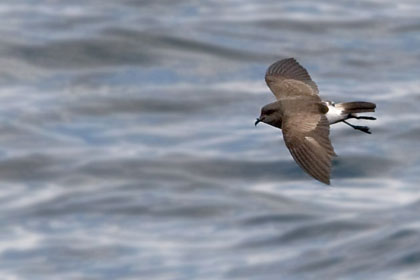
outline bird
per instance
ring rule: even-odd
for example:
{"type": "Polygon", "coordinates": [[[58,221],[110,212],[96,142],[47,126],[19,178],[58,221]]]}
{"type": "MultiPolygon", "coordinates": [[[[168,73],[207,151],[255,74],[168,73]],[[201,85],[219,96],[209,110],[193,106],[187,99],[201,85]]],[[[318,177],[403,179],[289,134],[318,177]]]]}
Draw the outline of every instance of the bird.
{"type": "Polygon", "coordinates": [[[255,120],[255,126],[262,122],[282,130],[284,142],[296,163],[307,173],[315,179],[330,186],[332,160],[336,155],[329,136],[331,124],[342,122],[357,130],[371,135],[370,127],[365,126],[359,126],[348,123],[348,119],[376,120],[376,118],[368,116],[359,116],[359,113],[374,112],[376,108],[376,104],[369,102],[361,101],[337,103],[327,100],[322,100],[319,95],[318,87],[304,67],[299,64],[295,58],[287,58],[274,63],[266,70],[265,81],[277,100],[262,107],[260,116],[255,120]]]}

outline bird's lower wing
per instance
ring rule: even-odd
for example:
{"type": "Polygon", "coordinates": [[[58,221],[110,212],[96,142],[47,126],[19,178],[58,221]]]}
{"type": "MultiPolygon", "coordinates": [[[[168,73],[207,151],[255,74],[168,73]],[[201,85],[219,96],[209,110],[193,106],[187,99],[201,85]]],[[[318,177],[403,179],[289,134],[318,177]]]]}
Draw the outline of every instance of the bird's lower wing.
{"type": "Polygon", "coordinates": [[[285,119],[283,125],[283,135],[286,145],[294,159],[302,169],[314,178],[326,184],[330,184],[331,163],[335,153],[329,138],[329,123],[324,114],[308,114],[304,115],[300,114],[285,119]]]}

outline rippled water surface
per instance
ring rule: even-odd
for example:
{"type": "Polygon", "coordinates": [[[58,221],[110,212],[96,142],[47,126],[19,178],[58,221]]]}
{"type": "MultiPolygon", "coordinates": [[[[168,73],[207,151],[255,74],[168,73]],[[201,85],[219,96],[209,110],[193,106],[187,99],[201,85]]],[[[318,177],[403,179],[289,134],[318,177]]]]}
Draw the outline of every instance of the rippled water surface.
{"type": "Polygon", "coordinates": [[[420,279],[420,111],[420,3],[416,1],[215,1],[134,1],[75,1],[15,0],[0,3],[0,279],[323,279],[420,279]],[[331,138],[338,156],[334,162],[331,186],[322,185],[302,172],[292,159],[283,142],[281,131],[265,125],[252,126],[261,106],[274,100],[263,79],[266,67],[276,59],[295,56],[308,70],[319,87],[322,98],[338,102],[364,100],[377,103],[376,122],[368,121],[374,134],[366,135],[339,123],[332,127],[331,138]]]}

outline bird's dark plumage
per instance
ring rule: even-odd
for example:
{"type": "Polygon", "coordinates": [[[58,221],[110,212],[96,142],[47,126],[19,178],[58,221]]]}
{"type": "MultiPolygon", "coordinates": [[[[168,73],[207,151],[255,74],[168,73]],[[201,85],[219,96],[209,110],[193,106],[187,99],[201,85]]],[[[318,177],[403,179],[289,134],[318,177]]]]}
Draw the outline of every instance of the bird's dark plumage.
{"type": "Polygon", "coordinates": [[[345,120],[353,119],[375,120],[374,117],[356,115],[362,112],[374,112],[376,107],[374,103],[360,101],[343,103],[336,103],[329,101],[322,101],[318,95],[319,91],[317,86],[305,68],[300,65],[293,57],[274,62],[266,71],[265,81],[278,101],[266,105],[262,108],[260,117],[255,121],[256,126],[260,121],[282,129],[285,143],[296,163],[305,171],[314,178],[326,184],[330,184],[330,178],[332,159],[336,155],[329,137],[330,124],[342,122],[357,130],[371,134],[369,127],[353,125],[345,120]]]}
{"type": "Polygon", "coordinates": [[[326,184],[330,183],[331,164],[332,158],[335,154],[329,138],[329,123],[325,115],[329,108],[322,101],[318,95],[318,90],[317,86],[308,73],[293,57],[276,62],[269,67],[266,73],[265,79],[267,84],[277,99],[277,102],[273,103],[278,115],[275,119],[266,114],[260,117],[261,121],[271,124],[282,129],[285,143],[291,154],[300,167],[313,177],[318,180],[326,184]],[[278,122],[280,117],[281,128],[273,123],[278,122]]]}

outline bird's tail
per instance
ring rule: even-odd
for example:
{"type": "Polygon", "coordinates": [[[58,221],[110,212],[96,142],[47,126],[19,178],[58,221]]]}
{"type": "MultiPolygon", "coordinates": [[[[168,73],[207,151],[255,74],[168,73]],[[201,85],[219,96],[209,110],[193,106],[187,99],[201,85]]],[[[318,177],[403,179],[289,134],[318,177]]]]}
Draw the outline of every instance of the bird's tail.
{"type": "Polygon", "coordinates": [[[374,112],[376,107],[376,104],[368,102],[358,101],[354,101],[356,102],[336,103],[335,106],[336,107],[343,110],[343,113],[349,113],[347,114],[355,113],[370,112],[374,112]]]}

